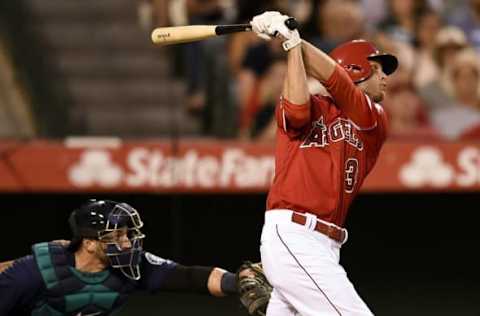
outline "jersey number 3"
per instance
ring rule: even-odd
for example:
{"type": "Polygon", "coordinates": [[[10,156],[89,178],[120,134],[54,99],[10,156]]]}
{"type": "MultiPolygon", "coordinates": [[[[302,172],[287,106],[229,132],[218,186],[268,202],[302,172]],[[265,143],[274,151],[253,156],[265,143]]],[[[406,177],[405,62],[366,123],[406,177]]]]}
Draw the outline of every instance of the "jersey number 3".
{"type": "Polygon", "coordinates": [[[353,192],[357,181],[358,173],[358,160],[354,158],[349,158],[349,159],[345,161],[345,182],[344,184],[345,192],[349,193],[353,192]]]}

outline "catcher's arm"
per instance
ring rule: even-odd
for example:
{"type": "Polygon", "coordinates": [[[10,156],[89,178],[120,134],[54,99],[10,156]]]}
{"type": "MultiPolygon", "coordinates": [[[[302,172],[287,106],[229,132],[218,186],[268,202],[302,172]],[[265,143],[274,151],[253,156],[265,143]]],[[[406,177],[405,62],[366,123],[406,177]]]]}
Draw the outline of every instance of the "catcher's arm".
{"type": "Polygon", "coordinates": [[[1,273],[7,269],[11,266],[13,265],[14,261],[15,260],[11,260],[11,261],[0,262],[0,273],[1,273]]]}
{"type": "Polygon", "coordinates": [[[208,279],[207,284],[208,289],[211,295],[219,297],[227,296],[225,295],[229,294],[222,285],[222,281],[223,283],[225,282],[224,278],[228,277],[228,272],[227,271],[220,268],[215,267],[211,272],[208,279]]]}

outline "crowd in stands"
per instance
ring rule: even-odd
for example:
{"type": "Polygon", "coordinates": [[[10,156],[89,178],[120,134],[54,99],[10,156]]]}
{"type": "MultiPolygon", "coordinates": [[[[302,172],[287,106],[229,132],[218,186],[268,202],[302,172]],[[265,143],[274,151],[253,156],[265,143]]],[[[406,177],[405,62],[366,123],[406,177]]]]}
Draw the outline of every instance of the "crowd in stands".
{"type": "MultiPolygon", "coordinates": [[[[276,10],[295,17],[300,23],[301,37],[327,52],[342,42],[359,38],[372,40],[380,49],[398,55],[400,62],[399,70],[389,78],[387,99],[383,103],[390,120],[390,137],[397,139],[424,139],[471,140],[480,137],[480,65],[479,61],[480,43],[480,0],[260,0],[150,0],[160,9],[155,24],[160,25],[246,23],[255,15],[267,10],[276,10]]],[[[187,111],[203,122],[205,136],[234,137],[259,141],[271,141],[275,135],[274,108],[281,92],[286,66],[286,56],[278,43],[261,41],[251,31],[175,47],[175,55],[182,56],[180,62],[183,76],[188,84],[187,111]]],[[[319,82],[311,79],[310,86],[312,93],[322,93],[323,89],[319,82]]]]}
{"type": "MultiPolygon", "coordinates": [[[[400,67],[388,80],[388,92],[383,104],[390,120],[390,139],[463,140],[480,140],[480,0],[223,0],[138,0],[138,24],[148,34],[154,26],[247,23],[256,15],[268,10],[280,11],[297,19],[301,36],[327,53],[342,42],[360,38],[371,40],[382,50],[399,56],[400,67]]],[[[274,110],[281,94],[286,67],[286,55],[277,39],[267,42],[260,39],[252,32],[242,32],[188,44],[170,46],[174,74],[185,83],[187,96],[184,108],[201,127],[200,136],[270,142],[275,138],[276,128],[274,110]]],[[[23,91],[15,82],[22,75],[12,76],[13,66],[7,57],[0,31],[0,58],[0,80],[0,137],[13,136],[30,137],[35,134],[35,122],[41,120],[28,110],[23,91]]],[[[309,87],[312,94],[326,93],[320,82],[309,78],[309,87]]]]}

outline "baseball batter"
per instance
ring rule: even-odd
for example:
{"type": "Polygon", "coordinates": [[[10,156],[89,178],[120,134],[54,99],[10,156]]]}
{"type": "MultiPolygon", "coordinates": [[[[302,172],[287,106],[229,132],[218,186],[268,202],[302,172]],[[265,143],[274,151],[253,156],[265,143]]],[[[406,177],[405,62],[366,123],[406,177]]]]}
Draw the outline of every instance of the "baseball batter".
{"type": "Polygon", "coordinates": [[[362,40],[350,41],[339,46],[328,55],[301,39],[297,30],[289,30],[284,23],[288,17],[276,12],[265,12],[251,21],[254,30],[260,37],[267,39],[272,36],[280,36],[285,39],[282,45],[288,53],[288,67],[281,99],[276,110],[276,118],[278,126],[276,145],[276,174],[268,196],[264,225],[261,238],[261,257],[266,276],[274,288],[267,310],[267,316],[283,316],[299,314],[303,316],[338,315],[372,315],[371,311],[358,295],[339,262],[340,247],[347,241],[348,233],[344,226],[349,207],[376,161],[387,134],[387,123],[385,113],[379,103],[385,96],[387,75],[393,73],[398,65],[396,57],[378,51],[372,43],[362,40]],[[310,95],[307,86],[307,74],[321,81],[330,95],[310,95]]]}
{"type": "Polygon", "coordinates": [[[196,266],[184,266],[175,262],[158,257],[142,249],[142,242],[145,236],[141,231],[143,224],[137,211],[126,203],[91,200],[73,212],[69,219],[74,238],[68,246],[57,242],[36,244],[32,247],[33,254],[5,264],[0,271],[0,315],[18,316],[22,315],[45,316],[74,315],[109,315],[124,305],[129,295],[138,290],[153,292],[164,290],[179,290],[189,292],[209,293],[216,296],[237,293],[236,275],[219,268],[196,266]]]}

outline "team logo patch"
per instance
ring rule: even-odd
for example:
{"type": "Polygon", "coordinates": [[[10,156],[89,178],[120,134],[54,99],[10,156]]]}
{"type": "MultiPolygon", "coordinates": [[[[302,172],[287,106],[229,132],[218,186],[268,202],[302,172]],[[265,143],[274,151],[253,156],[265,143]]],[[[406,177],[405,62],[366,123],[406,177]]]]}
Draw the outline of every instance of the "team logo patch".
{"type": "Polygon", "coordinates": [[[152,254],[153,253],[145,252],[145,257],[150,264],[155,265],[161,265],[167,262],[169,261],[167,260],[162,258],[152,254]]]}

